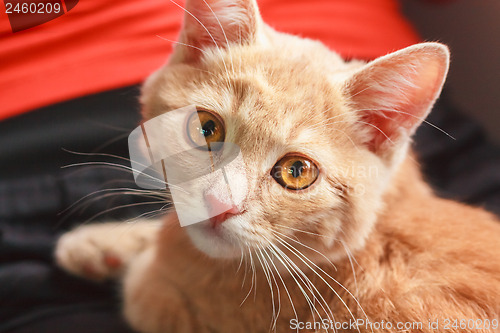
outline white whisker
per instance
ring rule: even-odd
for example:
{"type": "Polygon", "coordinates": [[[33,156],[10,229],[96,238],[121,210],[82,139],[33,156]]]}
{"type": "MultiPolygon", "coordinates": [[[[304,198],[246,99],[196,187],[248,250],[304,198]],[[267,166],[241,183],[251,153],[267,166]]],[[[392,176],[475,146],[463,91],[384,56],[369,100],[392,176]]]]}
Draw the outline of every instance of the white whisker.
{"type": "MultiPolygon", "coordinates": [[[[344,285],[339,282],[315,263],[306,256],[299,251],[293,253],[299,258],[299,255],[325,275],[350,295],[356,303],[365,317],[365,318],[369,319],[365,312],[361,305],[357,299],[344,285]]],[[[356,319],[352,312],[345,302],[340,296],[336,290],[320,275],[315,270],[311,268],[311,266],[304,261],[304,265],[305,264],[330,288],[343,304],[346,308],[350,314],[354,321],[356,319]]],[[[279,235],[275,235],[277,239],[282,241],[286,243],[281,245],[287,246],[285,244],[292,246],[282,239],[279,235]]],[[[294,249],[292,245],[293,250],[294,249]]]]}
{"type": "Polygon", "coordinates": [[[327,316],[328,319],[333,320],[328,312],[332,313],[328,306],[324,300],[321,294],[303,271],[282,251],[272,243],[269,244],[275,249],[276,257],[285,267],[289,273],[292,278],[296,283],[306,300],[309,306],[314,320],[315,312],[321,321],[324,319],[322,317],[315,305],[315,301],[317,301],[327,316]],[[305,288],[310,292],[313,298],[312,300],[299,282],[295,277],[292,271],[297,273],[297,278],[303,283],[305,288]],[[323,304],[324,303],[326,305],[326,309],[323,304]],[[319,298],[315,295],[319,295],[319,298]]]}
{"type": "Polygon", "coordinates": [[[272,315],[271,324],[271,328],[273,327],[273,323],[275,323],[276,313],[276,309],[274,295],[274,291],[270,273],[269,271],[270,269],[262,253],[262,252],[260,248],[257,253],[256,251],[257,258],[258,260],[261,265],[262,269],[268,283],[271,295],[271,301],[273,314],[272,315]]]}

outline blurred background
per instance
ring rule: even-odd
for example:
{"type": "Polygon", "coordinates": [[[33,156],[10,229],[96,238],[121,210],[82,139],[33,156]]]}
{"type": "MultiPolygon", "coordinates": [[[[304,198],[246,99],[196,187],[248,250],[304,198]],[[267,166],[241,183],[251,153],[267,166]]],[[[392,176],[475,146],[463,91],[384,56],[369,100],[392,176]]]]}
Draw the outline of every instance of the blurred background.
{"type": "Polygon", "coordinates": [[[490,136],[496,143],[500,143],[500,0],[462,0],[450,1],[446,6],[437,6],[431,3],[415,0],[407,0],[402,2],[405,15],[412,21],[425,40],[442,42],[450,46],[452,57],[451,67],[447,83],[449,90],[449,96],[455,105],[465,113],[479,120],[487,130],[490,136]]]}

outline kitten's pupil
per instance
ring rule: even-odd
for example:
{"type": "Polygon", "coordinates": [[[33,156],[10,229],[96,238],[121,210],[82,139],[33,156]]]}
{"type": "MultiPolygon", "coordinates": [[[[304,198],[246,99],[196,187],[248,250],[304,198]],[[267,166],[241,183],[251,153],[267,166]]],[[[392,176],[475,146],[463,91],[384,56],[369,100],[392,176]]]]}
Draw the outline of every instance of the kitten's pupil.
{"type": "Polygon", "coordinates": [[[301,176],[303,166],[304,166],[302,162],[300,161],[296,161],[289,170],[290,174],[295,178],[297,178],[301,176]]]}
{"type": "MultiPolygon", "coordinates": [[[[210,149],[211,143],[222,143],[225,139],[225,130],[223,121],[219,117],[219,116],[212,112],[204,110],[198,110],[192,113],[187,120],[187,126],[186,130],[187,138],[194,147],[201,150],[210,149]]],[[[212,148],[216,149],[221,146],[217,146],[212,148]]]]}
{"type": "Polygon", "coordinates": [[[204,123],[201,130],[201,134],[205,137],[206,137],[210,136],[214,134],[216,129],[216,125],[214,121],[212,120],[208,120],[208,121],[204,123]]]}

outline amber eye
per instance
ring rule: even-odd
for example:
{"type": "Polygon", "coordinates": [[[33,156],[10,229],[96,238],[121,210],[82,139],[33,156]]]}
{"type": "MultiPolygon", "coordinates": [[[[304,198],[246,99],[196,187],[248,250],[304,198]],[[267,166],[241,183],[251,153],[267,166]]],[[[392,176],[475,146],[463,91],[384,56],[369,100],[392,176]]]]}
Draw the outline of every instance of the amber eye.
{"type": "Polygon", "coordinates": [[[208,146],[209,150],[211,144],[217,142],[224,142],[225,136],[225,129],[222,120],[217,116],[211,112],[202,110],[199,110],[191,115],[187,124],[187,133],[190,140],[197,148],[204,149],[208,146]]]}
{"type": "Polygon", "coordinates": [[[273,168],[271,172],[272,177],[281,185],[286,188],[293,190],[299,190],[307,188],[315,182],[319,175],[319,171],[316,165],[309,159],[300,155],[295,155],[287,155],[278,161],[273,168]]]}

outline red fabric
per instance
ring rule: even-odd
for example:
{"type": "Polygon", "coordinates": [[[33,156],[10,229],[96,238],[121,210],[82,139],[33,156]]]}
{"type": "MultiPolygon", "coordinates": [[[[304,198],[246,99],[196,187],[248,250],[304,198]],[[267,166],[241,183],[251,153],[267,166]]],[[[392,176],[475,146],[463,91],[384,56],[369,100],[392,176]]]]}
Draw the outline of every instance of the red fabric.
{"type": "MultiPolygon", "coordinates": [[[[0,119],[16,115],[40,107],[88,94],[141,82],[148,74],[165,62],[171,50],[171,43],[163,39],[176,40],[183,14],[181,9],[168,0],[134,0],[102,1],[80,0],[76,7],[67,13],[49,22],[20,32],[12,33],[7,16],[4,11],[0,12],[0,99],[2,103],[0,119]]],[[[417,42],[418,36],[408,23],[402,18],[396,0],[260,0],[259,4],[264,21],[279,30],[320,40],[345,57],[371,59],[417,42]]]]}

